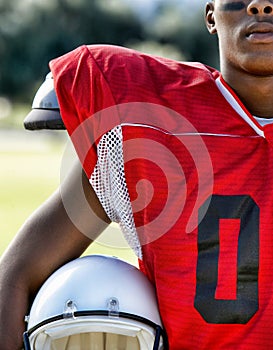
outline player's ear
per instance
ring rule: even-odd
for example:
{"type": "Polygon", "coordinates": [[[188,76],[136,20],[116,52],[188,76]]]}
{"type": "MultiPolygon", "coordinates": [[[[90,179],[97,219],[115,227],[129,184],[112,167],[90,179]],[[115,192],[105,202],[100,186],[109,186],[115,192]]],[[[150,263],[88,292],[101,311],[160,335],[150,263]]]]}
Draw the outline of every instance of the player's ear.
{"type": "Polygon", "coordinates": [[[210,34],[216,34],[217,32],[214,15],[214,3],[213,1],[206,3],[205,14],[205,22],[208,30],[210,34]]]}

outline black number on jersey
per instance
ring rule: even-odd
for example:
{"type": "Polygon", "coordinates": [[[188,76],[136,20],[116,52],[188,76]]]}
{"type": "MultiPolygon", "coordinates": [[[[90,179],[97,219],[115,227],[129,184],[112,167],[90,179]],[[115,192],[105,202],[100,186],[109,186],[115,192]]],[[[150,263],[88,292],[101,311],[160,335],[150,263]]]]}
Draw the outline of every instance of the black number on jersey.
{"type": "MultiPolygon", "coordinates": [[[[198,232],[198,251],[197,274],[197,280],[195,302],[195,307],[206,322],[216,324],[246,324],[258,310],[258,276],[259,254],[259,209],[257,205],[250,196],[245,195],[231,196],[213,195],[210,199],[208,209],[206,203],[201,207],[199,213],[201,217],[205,216],[199,225],[198,232]],[[219,263],[221,255],[221,249],[224,249],[221,239],[220,222],[228,222],[228,220],[238,220],[239,224],[238,233],[238,239],[234,242],[236,254],[235,298],[226,298],[216,297],[216,292],[219,287],[219,263]],[[207,208],[205,215],[201,212],[207,208]]],[[[223,260],[227,266],[221,266],[221,271],[229,274],[229,267],[228,260],[223,260]]]]}

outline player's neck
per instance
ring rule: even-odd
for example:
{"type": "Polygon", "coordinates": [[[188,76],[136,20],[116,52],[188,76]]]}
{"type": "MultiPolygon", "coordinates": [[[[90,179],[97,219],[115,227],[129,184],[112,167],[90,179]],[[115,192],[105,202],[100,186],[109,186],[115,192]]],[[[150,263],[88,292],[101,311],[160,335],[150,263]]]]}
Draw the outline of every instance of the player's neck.
{"type": "Polygon", "coordinates": [[[222,74],[224,79],[235,92],[241,100],[250,113],[258,117],[267,118],[273,118],[273,77],[266,77],[246,75],[242,74],[236,75],[236,77],[222,74]]]}

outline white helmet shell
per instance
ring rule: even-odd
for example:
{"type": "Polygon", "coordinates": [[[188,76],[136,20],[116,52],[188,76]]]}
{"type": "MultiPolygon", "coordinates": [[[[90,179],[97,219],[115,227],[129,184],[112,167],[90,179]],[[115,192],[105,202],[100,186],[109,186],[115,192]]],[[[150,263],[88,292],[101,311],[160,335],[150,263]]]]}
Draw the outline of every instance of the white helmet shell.
{"type": "Polygon", "coordinates": [[[51,72],[47,74],[47,75],[44,81],[39,88],[34,97],[32,105],[32,109],[29,114],[25,117],[24,124],[25,128],[29,130],[52,129],[58,130],[61,129],[65,129],[65,127],[60,114],[60,111],[56,93],[54,87],[54,80],[51,72]]]}
{"type": "Polygon", "coordinates": [[[25,348],[33,350],[79,350],[83,349],[110,350],[135,350],[166,349],[167,347],[159,313],[154,288],[146,276],[134,266],[116,258],[99,255],[91,255],[74,260],[57,270],[42,286],[35,299],[28,318],[28,328],[25,334],[25,348]]]}

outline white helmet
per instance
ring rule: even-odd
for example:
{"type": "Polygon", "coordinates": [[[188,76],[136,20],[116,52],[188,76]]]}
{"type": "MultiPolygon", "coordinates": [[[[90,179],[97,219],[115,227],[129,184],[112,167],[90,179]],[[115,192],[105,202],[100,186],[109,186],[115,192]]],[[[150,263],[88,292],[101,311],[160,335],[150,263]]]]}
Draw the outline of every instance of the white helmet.
{"type": "Polygon", "coordinates": [[[59,106],[56,94],[54,87],[54,82],[53,77],[51,72],[47,74],[47,75],[44,81],[39,88],[34,97],[32,105],[32,109],[29,113],[24,120],[24,127],[29,130],[52,129],[60,130],[61,129],[65,129],[65,127],[61,117],[60,112],[59,106]]]}
{"type": "Polygon", "coordinates": [[[25,350],[138,350],[167,349],[167,340],[161,324],[154,288],[146,276],[135,267],[117,258],[99,255],[91,255],[74,260],[66,264],[51,275],[41,288],[37,295],[27,318],[28,324],[27,330],[24,334],[25,350]]]}

